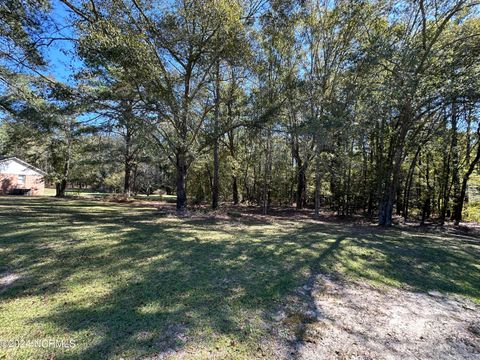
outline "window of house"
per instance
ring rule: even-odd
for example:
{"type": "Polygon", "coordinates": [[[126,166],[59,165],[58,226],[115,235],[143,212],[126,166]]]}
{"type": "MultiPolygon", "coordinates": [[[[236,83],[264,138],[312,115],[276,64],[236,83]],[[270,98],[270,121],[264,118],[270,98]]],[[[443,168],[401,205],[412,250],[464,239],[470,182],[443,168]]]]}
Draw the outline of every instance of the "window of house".
{"type": "Polygon", "coordinates": [[[26,176],[24,175],[19,175],[18,178],[18,185],[25,185],[25,180],[26,176]]]}

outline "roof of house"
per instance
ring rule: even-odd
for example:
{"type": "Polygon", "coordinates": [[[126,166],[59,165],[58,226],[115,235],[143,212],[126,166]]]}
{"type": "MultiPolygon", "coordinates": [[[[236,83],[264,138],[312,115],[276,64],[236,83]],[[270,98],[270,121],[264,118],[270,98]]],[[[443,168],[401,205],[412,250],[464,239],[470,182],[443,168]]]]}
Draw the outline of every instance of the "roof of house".
{"type": "Polygon", "coordinates": [[[16,157],[6,157],[4,158],[0,158],[0,163],[8,161],[15,161],[26,167],[27,167],[45,176],[47,173],[40,169],[16,157]]]}

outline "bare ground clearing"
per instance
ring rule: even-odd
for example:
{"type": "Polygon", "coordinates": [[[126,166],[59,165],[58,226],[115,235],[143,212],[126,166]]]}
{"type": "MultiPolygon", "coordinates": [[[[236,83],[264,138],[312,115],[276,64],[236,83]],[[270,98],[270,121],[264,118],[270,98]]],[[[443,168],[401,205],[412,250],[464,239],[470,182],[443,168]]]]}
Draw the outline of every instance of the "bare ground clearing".
{"type": "Polygon", "coordinates": [[[287,304],[273,316],[273,321],[278,324],[275,333],[278,340],[276,344],[279,357],[294,359],[480,359],[480,307],[472,302],[457,296],[447,295],[436,292],[423,293],[387,287],[378,288],[361,281],[346,281],[334,276],[318,275],[313,277],[289,299],[287,304]]]}

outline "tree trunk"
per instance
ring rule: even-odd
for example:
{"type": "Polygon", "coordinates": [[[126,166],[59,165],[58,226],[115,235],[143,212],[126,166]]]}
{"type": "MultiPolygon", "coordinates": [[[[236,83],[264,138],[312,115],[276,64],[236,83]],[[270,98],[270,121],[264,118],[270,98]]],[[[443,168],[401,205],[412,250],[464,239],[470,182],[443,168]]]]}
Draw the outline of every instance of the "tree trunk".
{"type": "Polygon", "coordinates": [[[370,184],[370,190],[368,208],[368,216],[373,217],[376,206],[380,203],[381,196],[382,182],[384,179],[384,171],[383,167],[385,162],[384,157],[384,137],[385,119],[382,118],[381,124],[375,126],[375,131],[371,138],[371,141],[374,145],[371,150],[370,157],[370,171],[373,175],[370,184]]]}
{"type": "Polygon", "coordinates": [[[56,197],[65,197],[66,187],[67,183],[66,180],[62,180],[62,181],[56,183],[56,197]]]}
{"type": "Polygon", "coordinates": [[[272,156],[271,152],[272,152],[271,146],[272,138],[271,140],[272,134],[272,130],[268,127],[267,132],[265,160],[264,179],[262,191],[262,213],[267,216],[270,203],[270,186],[272,166],[272,156]]]}
{"type": "Polygon", "coordinates": [[[428,193],[427,197],[424,202],[422,209],[422,215],[420,225],[424,226],[426,218],[429,218],[431,211],[431,199],[429,194],[428,193]]]}
{"type": "Polygon", "coordinates": [[[126,198],[131,197],[132,183],[132,163],[134,159],[134,151],[132,151],[132,143],[134,130],[133,129],[134,125],[133,120],[133,112],[131,103],[127,99],[122,102],[122,108],[123,110],[122,115],[123,137],[125,145],[124,156],[124,180],[123,193],[126,198]]]}
{"type": "Polygon", "coordinates": [[[389,150],[389,158],[385,179],[384,193],[380,203],[379,220],[379,225],[388,227],[393,224],[393,207],[394,203],[401,172],[401,165],[403,161],[404,149],[409,124],[411,116],[411,110],[408,104],[402,111],[399,117],[398,121],[400,128],[398,133],[391,138],[389,150]]]}
{"type": "Polygon", "coordinates": [[[213,160],[213,168],[212,191],[212,209],[216,209],[218,208],[219,198],[219,152],[218,154],[219,148],[218,143],[218,139],[216,139],[214,143],[213,160]]]}
{"type": "Polygon", "coordinates": [[[307,162],[303,162],[300,155],[299,142],[298,135],[294,134],[291,141],[292,156],[295,162],[296,172],[296,182],[295,201],[297,209],[302,209],[305,203],[306,191],[306,176],[307,162]]]}
{"type": "Polygon", "coordinates": [[[320,190],[321,185],[320,164],[320,152],[321,151],[317,150],[315,168],[315,215],[314,213],[315,218],[319,218],[320,212],[320,194],[321,188],[320,190]]]}
{"type": "MultiPolygon", "coordinates": [[[[454,210],[454,221],[455,225],[459,225],[459,224],[462,219],[463,206],[464,204],[466,193],[468,181],[471,174],[472,174],[480,160],[480,143],[477,148],[477,153],[475,157],[472,162],[471,162],[467,171],[463,177],[462,182],[460,193],[456,202],[457,205],[454,210]]],[[[478,137],[480,140],[480,127],[477,131],[478,137]]]]}
{"type": "Polygon", "coordinates": [[[452,149],[452,175],[453,197],[453,210],[451,216],[451,220],[455,220],[455,214],[459,205],[458,201],[460,197],[460,189],[459,166],[459,154],[458,147],[457,116],[457,106],[455,100],[452,104],[451,127],[452,137],[452,141],[451,145],[452,149]]]}
{"type": "Polygon", "coordinates": [[[426,168],[425,179],[427,190],[427,194],[422,209],[422,214],[421,221],[420,225],[424,225],[426,219],[430,218],[431,212],[432,186],[431,188],[430,181],[430,156],[428,152],[426,155],[426,168]]]}
{"type": "Polygon", "coordinates": [[[131,165],[129,160],[127,158],[125,161],[125,165],[124,184],[124,193],[125,197],[129,198],[131,195],[131,165]]]}
{"type": "Polygon", "coordinates": [[[444,158],[444,170],[443,172],[444,180],[442,188],[441,199],[442,204],[440,212],[439,222],[442,227],[445,223],[450,195],[450,180],[449,182],[450,177],[451,149],[448,153],[444,158]]]}
{"type": "Polygon", "coordinates": [[[65,195],[67,184],[67,179],[69,178],[70,164],[71,145],[71,141],[72,140],[68,139],[66,157],[63,169],[62,180],[56,184],[56,197],[65,197],[65,195]]]}
{"type": "Polygon", "coordinates": [[[236,153],[234,139],[234,135],[233,131],[230,131],[226,134],[228,135],[229,145],[230,154],[232,158],[231,174],[232,186],[231,184],[232,197],[232,201],[234,205],[238,205],[239,201],[238,179],[237,175],[236,162],[236,153]]]}
{"type": "Polygon", "coordinates": [[[421,146],[419,146],[410,165],[406,181],[404,192],[404,196],[403,213],[404,221],[407,222],[409,213],[409,208],[411,189],[413,181],[413,177],[417,161],[421,150],[421,146]]]}
{"type": "Polygon", "coordinates": [[[177,197],[176,202],[176,209],[177,213],[184,213],[186,210],[187,201],[186,184],[186,179],[188,166],[187,165],[187,157],[188,153],[187,142],[188,128],[190,113],[190,88],[191,84],[190,84],[193,68],[193,64],[189,61],[186,65],[184,79],[184,89],[182,110],[180,114],[178,134],[179,136],[175,150],[176,162],[176,193],[177,197]]]}
{"type": "Polygon", "coordinates": [[[219,201],[219,186],[220,188],[219,179],[219,127],[220,105],[220,64],[218,60],[216,65],[215,86],[216,95],[215,100],[214,125],[214,135],[213,158],[213,170],[212,193],[212,209],[217,209],[219,201]]]}
{"type": "Polygon", "coordinates": [[[298,209],[302,209],[304,205],[305,200],[306,184],[306,178],[305,169],[306,171],[304,164],[300,164],[298,168],[297,180],[296,199],[296,208],[298,209]]]}
{"type": "Polygon", "coordinates": [[[129,181],[131,182],[131,190],[135,196],[136,195],[138,194],[138,163],[136,163],[132,166],[133,168],[133,181],[129,181]]]}
{"type": "Polygon", "coordinates": [[[184,151],[179,151],[176,156],[176,190],[177,194],[176,207],[176,212],[183,213],[186,209],[186,203],[187,199],[186,190],[186,177],[187,173],[186,154],[184,151]]]}
{"type": "Polygon", "coordinates": [[[233,203],[234,205],[238,205],[239,201],[238,186],[237,177],[236,175],[232,175],[232,193],[233,203]]]}
{"type": "Polygon", "coordinates": [[[354,141],[352,141],[348,151],[348,163],[346,180],[345,187],[345,199],[344,203],[345,203],[343,212],[348,216],[350,216],[354,208],[354,204],[352,204],[351,184],[352,182],[352,161],[354,149],[354,141]]]}
{"type": "MultiPolygon", "coordinates": [[[[370,187],[368,197],[367,210],[367,214],[369,217],[373,216],[374,208],[375,206],[373,205],[377,202],[376,199],[375,195],[376,193],[376,187],[372,186],[372,184],[370,184],[370,187]]],[[[377,181],[372,181],[372,183],[376,182],[377,181]]]]}
{"type": "Polygon", "coordinates": [[[123,193],[127,198],[131,196],[131,190],[132,186],[131,181],[132,163],[131,148],[131,142],[132,138],[130,130],[129,125],[125,125],[127,126],[125,137],[124,136],[125,142],[124,167],[124,186],[123,193]]]}
{"type": "MultiPolygon", "coordinates": [[[[232,173],[232,197],[233,205],[238,205],[239,201],[240,203],[240,198],[238,194],[238,181],[237,177],[236,158],[235,144],[234,139],[234,134],[231,130],[228,134],[228,139],[230,150],[230,156],[231,154],[233,160],[232,173]]],[[[247,190],[247,199],[248,197],[248,187],[245,183],[245,187],[247,190]]],[[[245,169],[246,172],[249,169],[245,169]]]]}
{"type": "Polygon", "coordinates": [[[387,227],[392,225],[393,201],[393,197],[391,193],[393,191],[389,190],[388,190],[384,196],[380,206],[379,223],[380,226],[387,226],[387,227]]]}
{"type": "MultiPolygon", "coordinates": [[[[234,134],[233,130],[230,130],[227,134],[229,143],[228,147],[229,147],[231,157],[232,157],[232,166],[231,170],[232,172],[231,178],[232,182],[232,200],[234,205],[238,205],[239,201],[238,181],[237,177],[236,168],[236,155],[234,138],[234,134]]],[[[231,111],[229,108],[228,113],[229,111],[229,117],[231,117],[231,111]]]]}
{"type": "Polygon", "coordinates": [[[380,204],[379,221],[379,225],[388,227],[393,224],[393,207],[395,200],[395,196],[397,192],[397,187],[401,168],[401,164],[403,152],[403,147],[398,144],[394,151],[394,159],[391,163],[391,169],[387,171],[386,182],[386,186],[383,198],[380,204]]]}

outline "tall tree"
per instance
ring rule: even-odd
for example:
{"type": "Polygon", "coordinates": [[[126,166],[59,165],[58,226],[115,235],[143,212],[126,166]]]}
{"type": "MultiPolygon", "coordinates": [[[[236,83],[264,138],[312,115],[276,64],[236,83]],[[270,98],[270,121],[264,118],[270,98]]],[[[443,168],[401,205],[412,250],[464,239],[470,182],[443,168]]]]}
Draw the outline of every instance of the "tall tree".
{"type": "Polygon", "coordinates": [[[210,75],[220,56],[232,43],[242,25],[243,9],[234,0],[216,1],[176,0],[166,9],[161,2],[119,1],[108,4],[102,2],[86,3],[75,5],[67,1],[62,1],[79,16],[78,28],[82,30],[82,42],[85,48],[81,55],[101,63],[105,66],[109,64],[118,64],[129,69],[132,80],[148,94],[143,99],[147,107],[156,115],[157,127],[157,138],[176,168],[177,211],[181,212],[185,211],[187,197],[186,188],[187,171],[197,152],[199,133],[207,117],[214,107],[206,89],[211,79],[210,75]]]}

